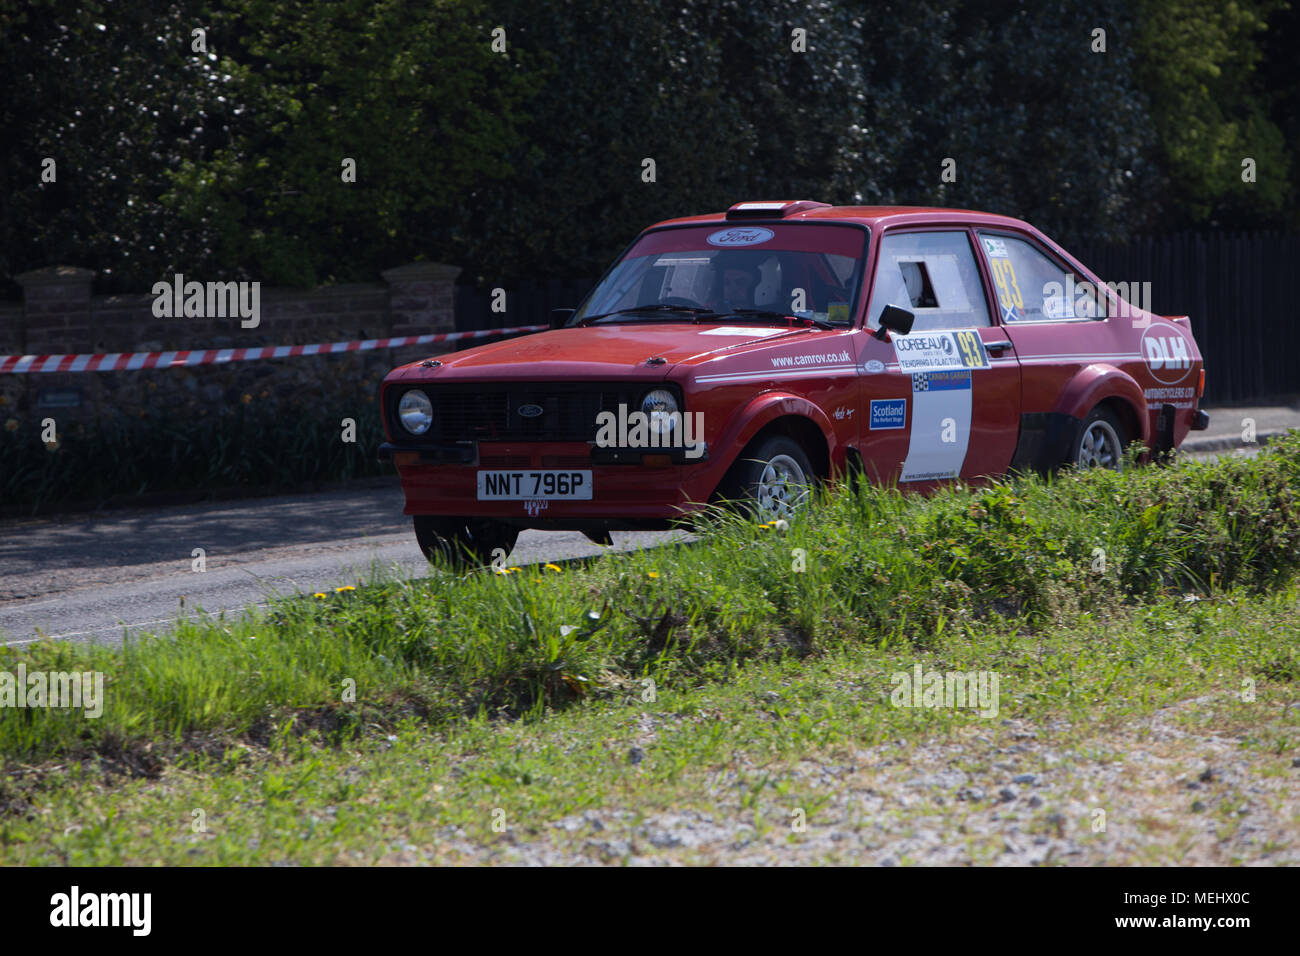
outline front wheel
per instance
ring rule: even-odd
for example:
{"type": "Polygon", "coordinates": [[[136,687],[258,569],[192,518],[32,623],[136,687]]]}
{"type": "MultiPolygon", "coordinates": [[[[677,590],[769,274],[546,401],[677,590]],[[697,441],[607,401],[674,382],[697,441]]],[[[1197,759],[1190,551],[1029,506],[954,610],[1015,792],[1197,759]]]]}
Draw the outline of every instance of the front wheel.
{"type": "Polygon", "coordinates": [[[1117,471],[1122,469],[1124,450],[1128,441],[1124,426],[1112,412],[1099,406],[1091,411],[1082,424],[1078,438],[1075,443],[1070,460],[1078,469],[1104,468],[1117,471]]]}
{"type": "Polygon", "coordinates": [[[780,435],[772,435],[746,450],[732,468],[726,484],[727,497],[744,503],[763,521],[790,517],[806,503],[816,479],[814,470],[804,449],[793,439],[780,435]]]}
{"type": "Polygon", "coordinates": [[[517,542],[519,529],[504,522],[481,518],[460,518],[418,515],[413,518],[417,541],[423,554],[431,560],[439,556],[458,563],[467,562],[475,566],[488,565],[496,557],[507,558],[517,542]]]}

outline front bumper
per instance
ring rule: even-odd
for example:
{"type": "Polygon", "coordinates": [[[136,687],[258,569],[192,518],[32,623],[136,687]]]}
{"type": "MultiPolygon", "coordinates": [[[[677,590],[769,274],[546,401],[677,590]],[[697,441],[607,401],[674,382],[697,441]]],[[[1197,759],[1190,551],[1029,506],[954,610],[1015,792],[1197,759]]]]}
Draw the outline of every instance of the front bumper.
{"type": "Polygon", "coordinates": [[[381,459],[395,462],[406,499],[404,514],[491,517],[537,527],[569,525],[578,528],[594,521],[617,529],[622,522],[635,526],[638,522],[670,520],[700,509],[720,482],[726,464],[703,454],[691,460],[681,448],[610,449],[592,448],[585,443],[513,444],[491,443],[413,446],[387,443],[378,450],[381,459]],[[478,471],[483,470],[591,470],[592,499],[478,500],[478,471]]]}
{"type": "MultiPolygon", "coordinates": [[[[429,464],[443,464],[480,465],[477,442],[432,443],[396,445],[390,442],[379,445],[376,456],[379,462],[416,460],[412,456],[418,456],[418,462],[429,464]]],[[[701,441],[698,446],[689,450],[680,447],[632,449],[594,446],[590,447],[591,465],[644,465],[648,459],[655,464],[666,460],[674,465],[700,464],[709,460],[707,444],[701,441]]]]}
{"type": "Polygon", "coordinates": [[[474,443],[433,443],[416,446],[400,446],[387,442],[381,444],[377,452],[377,459],[382,462],[394,461],[397,454],[414,455],[418,456],[418,461],[429,464],[451,464],[474,465],[477,458],[477,451],[474,443]]]}

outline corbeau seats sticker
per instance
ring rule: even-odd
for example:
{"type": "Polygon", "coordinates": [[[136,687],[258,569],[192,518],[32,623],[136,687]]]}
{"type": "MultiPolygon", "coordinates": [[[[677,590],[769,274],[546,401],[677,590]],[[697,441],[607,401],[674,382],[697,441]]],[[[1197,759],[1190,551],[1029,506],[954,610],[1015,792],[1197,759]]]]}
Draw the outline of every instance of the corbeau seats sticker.
{"type": "Polygon", "coordinates": [[[931,331],[903,336],[894,336],[893,342],[900,370],[906,373],[915,373],[944,370],[984,368],[991,368],[988,356],[978,332],[971,330],[931,331]]]}

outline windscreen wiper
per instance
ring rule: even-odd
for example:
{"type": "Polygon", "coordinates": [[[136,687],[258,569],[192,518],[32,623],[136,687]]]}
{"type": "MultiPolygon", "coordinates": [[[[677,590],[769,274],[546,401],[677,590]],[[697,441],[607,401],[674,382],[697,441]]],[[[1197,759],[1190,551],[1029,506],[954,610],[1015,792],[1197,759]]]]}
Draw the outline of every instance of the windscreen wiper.
{"type": "Polygon", "coordinates": [[[793,320],[810,323],[820,328],[827,329],[843,328],[830,322],[809,316],[802,316],[792,315],[775,311],[749,308],[738,308],[727,311],[727,316],[738,316],[742,318],[751,318],[760,320],[787,321],[793,320]]]}
{"type": "Polygon", "coordinates": [[[720,314],[709,309],[698,307],[654,303],[620,309],[598,315],[585,317],[578,322],[579,326],[614,316],[648,313],[691,314],[696,323],[705,317],[715,317],[720,314]]]}

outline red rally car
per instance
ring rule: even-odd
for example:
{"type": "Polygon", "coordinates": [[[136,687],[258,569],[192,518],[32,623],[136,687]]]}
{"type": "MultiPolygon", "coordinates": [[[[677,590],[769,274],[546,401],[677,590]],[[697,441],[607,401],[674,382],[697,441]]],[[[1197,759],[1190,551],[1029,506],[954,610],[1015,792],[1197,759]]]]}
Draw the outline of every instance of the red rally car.
{"type": "Polygon", "coordinates": [[[1153,451],[1172,449],[1209,419],[1197,406],[1205,384],[1202,360],[1186,316],[1155,316],[1118,294],[1035,228],[1017,219],[966,210],[908,207],[836,207],[813,201],[740,202],[725,213],[669,220],[642,231],[574,312],[552,316],[552,330],[405,365],[387,375],[380,394],[387,438],[379,454],[395,461],[422,549],[463,548],[484,561],[498,548],[510,551],[521,528],[579,530],[604,543],[612,530],[656,529],[718,498],[749,500],[766,516],[781,516],[795,506],[809,484],[856,469],[880,481],[921,490],[948,479],[976,480],[1018,469],[1118,466],[1126,444],[1138,439],[1153,451]]]}

